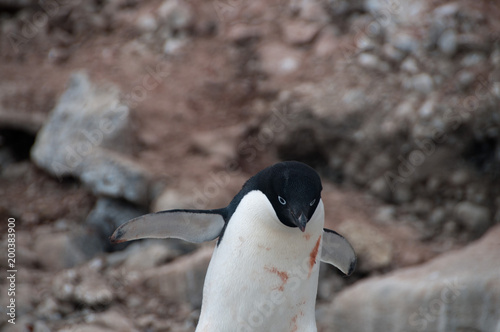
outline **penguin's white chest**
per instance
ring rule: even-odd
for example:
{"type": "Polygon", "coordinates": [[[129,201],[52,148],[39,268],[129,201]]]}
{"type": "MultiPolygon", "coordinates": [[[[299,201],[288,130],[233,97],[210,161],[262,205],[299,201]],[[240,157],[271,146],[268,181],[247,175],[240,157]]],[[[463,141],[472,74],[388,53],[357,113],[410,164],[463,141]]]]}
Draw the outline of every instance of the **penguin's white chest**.
{"type": "Polygon", "coordinates": [[[255,331],[300,331],[309,332],[316,331],[315,308],[324,219],[323,203],[320,202],[313,216],[307,225],[305,233],[296,228],[287,227],[280,222],[266,196],[259,191],[252,191],[244,197],[229,222],[219,246],[215,250],[206,275],[201,316],[196,332],[255,331]]]}

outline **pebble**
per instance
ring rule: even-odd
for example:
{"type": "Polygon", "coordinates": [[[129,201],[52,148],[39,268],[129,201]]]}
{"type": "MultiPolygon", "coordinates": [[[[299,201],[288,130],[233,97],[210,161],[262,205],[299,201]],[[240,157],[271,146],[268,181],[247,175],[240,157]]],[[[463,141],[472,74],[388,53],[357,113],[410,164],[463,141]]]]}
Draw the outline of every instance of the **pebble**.
{"type": "Polygon", "coordinates": [[[429,74],[425,73],[422,73],[417,75],[412,78],[412,83],[413,89],[421,93],[426,94],[427,94],[433,91],[434,85],[432,78],[429,74]]]}
{"type": "Polygon", "coordinates": [[[482,235],[488,228],[492,222],[490,218],[490,212],[487,207],[478,205],[471,202],[466,201],[458,203],[455,209],[455,217],[467,230],[472,238],[476,238],[482,235]]]}
{"type": "Polygon", "coordinates": [[[439,48],[442,53],[450,57],[454,55],[456,53],[457,49],[457,33],[452,29],[448,29],[443,32],[439,38],[437,43],[439,48]]]}
{"type": "Polygon", "coordinates": [[[418,73],[419,70],[418,65],[415,59],[411,57],[409,57],[405,59],[401,65],[401,70],[405,71],[409,73],[414,74],[418,73]]]}

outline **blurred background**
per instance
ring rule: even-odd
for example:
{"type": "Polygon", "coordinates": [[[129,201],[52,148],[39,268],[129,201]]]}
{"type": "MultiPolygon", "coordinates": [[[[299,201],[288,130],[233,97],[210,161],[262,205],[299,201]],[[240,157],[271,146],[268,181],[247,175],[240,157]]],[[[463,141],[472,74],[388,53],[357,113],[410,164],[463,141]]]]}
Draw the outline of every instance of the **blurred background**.
{"type": "Polygon", "coordinates": [[[199,246],[177,241],[137,241],[128,245],[111,245],[107,239],[118,225],[143,213],[174,208],[216,208],[226,206],[248,177],[279,160],[299,160],[316,168],[323,179],[327,227],[340,232],[354,245],[359,261],[354,275],[346,278],[331,266],[322,266],[317,303],[318,331],[444,331],[479,332],[500,331],[500,9],[497,1],[385,0],[270,0],[156,0],[148,1],[126,0],[0,0],[0,186],[1,276],[7,275],[8,218],[15,218],[16,250],[16,325],[8,323],[8,279],[0,277],[0,329],[7,331],[193,331],[199,314],[203,281],[214,243],[199,246]]]}

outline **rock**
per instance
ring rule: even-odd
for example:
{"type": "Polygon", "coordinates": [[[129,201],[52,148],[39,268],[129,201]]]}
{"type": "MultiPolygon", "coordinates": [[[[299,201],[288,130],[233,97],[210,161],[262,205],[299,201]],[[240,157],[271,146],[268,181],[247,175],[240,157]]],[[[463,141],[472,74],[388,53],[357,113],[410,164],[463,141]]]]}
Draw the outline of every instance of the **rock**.
{"type": "Polygon", "coordinates": [[[418,67],[417,63],[414,58],[410,57],[409,57],[405,59],[401,65],[401,70],[405,71],[412,74],[416,74],[418,71],[418,67]]]}
{"type": "Polygon", "coordinates": [[[69,328],[64,328],[57,331],[59,332],[113,332],[117,331],[115,329],[105,328],[96,325],[90,324],[85,324],[80,325],[75,325],[69,328]]]}
{"type": "Polygon", "coordinates": [[[457,205],[454,210],[455,214],[455,218],[463,225],[473,238],[477,238],[483,234],[493,222],[490,217],[490,212],[488,208],[476,204],[471,202],[466,201],[458,204],[457,205]]]}
{"type": "Polygon", "coordinates": [[[193,22],[193,17],[189,6],[186,2],[178,0],[165,0],[162,4],[158,9],[157,13],[160,20],[161,21],[169,27],[167,28],[174,30],[174,29],[181,30],[189,28],[193,22]]]}
{"type": "Polygon", "coordinates": [[[404,32],[400,32],[395,34],[391,36],[390,41],[391,44],[397,49],[403,52],[408,53],[412,53],[416,51],[420,46],[420,42],[413,36],[409,34],[404,32]]]}
{"type": "Polygon", "coordinates": [[[114,294],[111,289],[107,284],[103,276],[93,269],[86,266],[82,268],[66,270],[56,275],[52,283],[52,293],[58,301],[68,302],[78,306],[90,307],[105,306],[109,305],[114,300],[114,294]]]}
{"type": "Polygon", "coordinates": [[[429,218],[429,222],[430,226],[435,227],[441,227],[444,223],[446,220],[447,214],[445,209],[441,207],[436,207],[432,212],[429,218]]]}
{"type": "Polygon", "coordinates": [[[380,65],[380,61],[378,57],[375,55],[367,53],[363,53],[359,55],[358,60],[359,64],[364,67],[368,69],[379,69],[380,65]]]}
{"type": "Polygon", "coordinates": [[[72,76],[69,86],[61,97],[53,110],[47,122],[40,131],[31,152],[32,159],[39,167],[60,178],[66,176],[73,176],[78,178],[84,183],[97,195],[102,195],[125,199],[135,203],[144,205],[148,204],[150,197],[150,187],[152,180],[152,175],[141,166],[120,153],[130,151],[129,116],[129,108],[120,102],[120,92],[116,87],[109,85],[97,85],[92,83],[84,73],[79,73],[72,76]]]}
{"type": "Polygon", "coordinates": [[[412,85],[413,89],[423,94],[428,94],[432,91],[434,87],[434,83],[431,76],[426,73],[422,73],[417,75],[412,78],[412,85]]]}
{"type": "Polygon", "coordinates": [[[35,135],[43,125],[47,118],[42,114],[37,113],[17,112],[14,110],[7,110],[0,107],[0,128],[10,128],[22,131],[32,135],[35,135]]]}
{"type": "Polygon", "coordinates": [[[141,277],[144,282],[144,285],[154,292],[169,299],[169,301],[180,302],[188,302],[195,307],[199,308],[201,306],[202,292],[205,276],[211,257],[213,251],[212,247],[206,246],[191,254],[182,257],[169,264],[156,268],[144,271],[141,277]]]}
{"type": "Polygon", "coordinates": [[[486,61],[486,60],[485,56],[481,53],[477,52],[473,52],[468,54],[463,58],[461,62],[460,62],[463,67],[472,67],[477,65],[486,61]]]}
{"type": "Polygon", "coordinates": [[[109,286],[105,284],[103,278],[96,275],[90,274],[92,275],[85,275],[85,278],[82,279],[81,283],[77,284],[74,289],[74,299],[76,303],[81,304],[88,307],[105,306],[109,305],[113,301],[114,295],[109,286]]]}
{"type": "Polygon", "coordinates": [[[111,309],[99,314],[93,314],[86,317],[86,323],[94,325],[102,328],[109,329],[113,331],[134,332],[138,331],[134,326],[133,322],[124,314],[115,309],[111,309]]]}
{"type": "Polygon", "coordinates": [[[342,101],[346,108],[349,112],[360,112],[365,110],[368,105],[366,98],[366,94],[364,90],[360,88],[355,88],[357,89],[352,89],[347,91],[343,97],[342,101]]]}
{"type": "Polygon", "coordinates": [[[34,250],[38,255],[38,261],[41,266],[48,270],[55,271],[76,266],[83,263],[93,256],[97,253],[102,251],[102,247],[94,241],[88,241],[83,232],[77,232],[73,233],[67,232],[62,233],[48,234],[41,234],[37,236],[34,242],[34,250]]]}
{"type": "Polygon", "coordinates": [[[195,152],[208,156],[213,164],[222,169],[228,162],[237,158],[237,143],[247,130],[247,127],[243,125],[235,125],[237,126],[228,127],[210,131],[208,132],[199,132],[192,135],[191,149],[195,152]]]}
{"type": "Polygon", "coordinates": [[[452,29],[448,29],[443,32],[439,39],[437,43],[439,50],[443,53],[448,56],[453,56],[455,53],[457,49],[457,33],[452,29]]]}
{"type": "Polygon", "coordinates": [[[497,331],[500,324],[500,281],[498,274],[500,242],[500,227],[496,226],[485,237],[463,249],[442,255],[422,265],[397,271],[385,276],[366,279],[343,291],[334,300],[330,309],[330,329],[348,332],[361,331],[371,332],[380,331],[394,332],[399,331],[431,331],[435,332],[456,331],[497,331]]]}
{"type": "Polygon", "coordinates": [[[390,239],[385,236],[379,229],[369,224],[365,224],[362,228],[355,221],[346,221],[338,226],[338,232],[348,238],[355,251],[358,258],[358,264],[356,268],[358,271],[365,272],[381,269],[390,265],[393,259],[394,251],[390,239]]]}
{"type": "Polygon", "coordinates": [[[157,242],[159,241],[151,241],[135,242],[127,248],[127,256],[123,266],[128,270],[136,270],[141,271],[159,266],[160,265],[179,256],[181,252],[170,247],[165,243],[168,241],[157,242]]]}
{"type": "Polygon", "coordinates": [[[299,68],[302,61],[302,54],[298,51],[290,48],[284,45],[273,43],[272,44],[264,45],[261,49],[262,66],[264,71],[271,74],[280,76],[289,74],[295,71],[299,68]]]}
{"type": "Polygon", "coordinates": [[[284,39],[288,44],[295,45],[300,45],[310,43],[315,37],[321,29],[321,25],[317,23],[313,22],[308,22],[297,20],[290,21],[285,21],[282,26],[284,33],[284,39]]]}
{"type": "Polygon", "coordinates": [[[195,208],[193,201],[193,198],[190,193],[184,193],[176,189],[168,188],[162,192],[152,204],[152,210],[158,212],[156,211],[161,211],[173,209],[191,209],[195,208]]]}
{"type": "Polygon", "coordinates": [[[147,210],[134,206],[126,201],[103,197],[98,199],[92,211],[89,213],[85,222],[91,231],[93,231],[98,240],[101,242],[101,246],[106,250],[115,250],[125,247],[113,245],[109,242],[109,238],[113,233],[117,227],[131,219],[147,213],[147,210]]]}
{"type": "Polygon", "coordinates": [[[460,7],[459,3],[457,2],[449,2],[447,3],[439,6],[434,9],[433,12],[434,15],[436,20],[440,19],[444,19],[444,18],[453,16],[459,11],[460,7]]]}
{"type": "Polygon", "coordinates": [[[41,321],[36,321],[33,325],[33,332],[51,332],[50,328],[49,328],[45,322],[41,321]]]}

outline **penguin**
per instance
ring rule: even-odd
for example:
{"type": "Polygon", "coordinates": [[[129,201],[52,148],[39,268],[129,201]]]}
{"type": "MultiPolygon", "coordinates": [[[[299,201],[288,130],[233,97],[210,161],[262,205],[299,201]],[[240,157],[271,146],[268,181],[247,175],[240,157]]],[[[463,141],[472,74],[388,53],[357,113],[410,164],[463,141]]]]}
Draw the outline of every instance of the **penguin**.
{"type": "Polygon", "coordinates": [[[292,331],[316,332],[315,307],[318,283],[320,261],[333,265],[346,275],[352,274],[356,264],[356,256],[352,247],[346,239],[334,231],[324,228],[324,206],[321,197],[322,186],[320,177],[314,169],[304,163],[293,161],[284,161],[265,168],[249,179],[226,208],[207,210],[193,210],[177,209],[148,214],[129,221],[118,227],[111,237],[112,242],[117,243],[144,238],[176,238],[195,243],[217,240],[205,278],[200,317],[195,332],[240,332],[259,331],[288,332],[292,331]]]}

